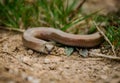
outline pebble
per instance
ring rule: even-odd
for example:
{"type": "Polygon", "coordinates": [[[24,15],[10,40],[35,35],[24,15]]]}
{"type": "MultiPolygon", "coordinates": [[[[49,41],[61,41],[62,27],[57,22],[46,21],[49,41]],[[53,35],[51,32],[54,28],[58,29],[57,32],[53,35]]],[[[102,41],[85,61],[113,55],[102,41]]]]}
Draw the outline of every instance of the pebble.
{"type": "Polygon", "coordinates": [[[52,61],[49,59],[45,58],[44,61],[45,64],[48,64],[52,61]]]}
{"type": "Polygon", "coordinates": [[[40,71],[43,67],[43,66],[37,63],[33,64],[33,67],[39,69],[40,71]]]}
{"type": "Polygon", "coordinates": [[[91,51],[96,53],[100,53],[102,51],[99,49],[92,49],[91,51]]]}
{"type": "Polygon", "coordinates": [[[40,83],[40,80],[35,78],[31,76],[28,76],[27,79],[29,82],[34,83],[40,83]]]}
{"type": "Polygon", "coordinates": [[[31,51],[30,49],[26,52],[28,52],[28,54],[32,55],[34,53],[32,49],[31,51]]]}
{"type": "Polygon", "coordinates": [[[50,56],[47,56],[44,60],[45,65],[46,64],[51,63],[63,62],[63,59],[61,57],[49,55],[50,56]]]}
{"type": "Polygon", "coordinates": [[[64,48],[60,48],[56,51],[61,55],[64,55],[65,53],[65,49],[64,48]]]}
{"type": "Polygon", "coordinates": [[[57,56],[64,55],[65,55],[65,49],[61,47],[57,48],[59,47],[55,47],[53,51],[53,52],[50,53],[57,56]]]}
{"type": "Polygon", "coordinates": [[[29,62],[30,60],[30,58],[28,57],[23,57],[22,60],[24,62],[29,62]]]}
{"type": "Polygon", "coordinates": [[[66,65],[63,66],[67,69],[71,68],[70,67],[70,66],[66,64],[66,65]]]}
{"type": "Polygon", "coordinates": [[[109,67],[105,66],[103,69],[104,71],[109,70],[109,67]]]}
{"type": "Polygon", "coordinates": [[[17,83],[14,81],[10,81],[7,83],[17,83]]]}
{"type": "Polygon", "coordinates": [[[105,80],[106,79],[109,77],[105,75],[101,75],[100,77],[105,80]]]}
{"type": "Polygon", "coordinates": [[[56,66],[57,67],[55,64],[51,64],[49,68],[51,69],[49,70],[56,70],[56,66]]]}

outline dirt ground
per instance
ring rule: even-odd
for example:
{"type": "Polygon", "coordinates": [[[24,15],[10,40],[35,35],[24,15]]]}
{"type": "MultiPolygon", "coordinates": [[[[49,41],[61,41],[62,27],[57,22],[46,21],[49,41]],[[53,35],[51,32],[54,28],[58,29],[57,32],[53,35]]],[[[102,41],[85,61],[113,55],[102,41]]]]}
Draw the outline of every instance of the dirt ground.
{"type": "Polygon", "coordinates": [[[23,35],[20,33],[12,32],[10,31],[0,30],[0,39],[2,39],[4,40],[0,42],[0,83],[120,83],[120,62],[108,59],[102,58],[89,58],[91,57],[85,58],[81,57],[74,54],[70,56],[60,55],[61,56],[49,55],[45,55],[38,53],[26,48],[23,46],[21,36],[23,35]]]}
{"type": "MultiPolygon", "coordinates": [[[[91,57],[84,58],[75,53],[74,53],[70,56],[66,56],[61,53],[62,54],[57,54],[57,56],[53,54],[49,55],[44,55],[40,53],[36,52],[24,47],[22,43],[22,39],[21,38],[22,34],[20,33],[12,32],[10,31],[0,30],[0,40],[3,40],[1,41],[0,42],[0,83],[120,83],[120,61],[112,60],[103,58],[99,58],[91,57]]],[[[111,7],[111,4],[108,4],[108,7],[110,10],[111,12],[112,10],[109,6],[111,7]]],[[[114,5],[112,5],[113,10],[115,10],[117,9],[114,9],[114,5]]],[[[90,7],[85,5],[85,8],[90,7]]],[[[114,1],[112,0],[105,0],[108,1],[114,1]]],[[[95,8],[97,7],[89,6],[95,8]]],[[[95,1],[99,1],[97,0],[92,0],[95,1]]],[[[104,6],[99,6],[102,7],[104,6]]],[[[119,0],[115,0],[117,1],[119,0]]],[[[115,7],[116,8],[116,4],[115,7]]]]}

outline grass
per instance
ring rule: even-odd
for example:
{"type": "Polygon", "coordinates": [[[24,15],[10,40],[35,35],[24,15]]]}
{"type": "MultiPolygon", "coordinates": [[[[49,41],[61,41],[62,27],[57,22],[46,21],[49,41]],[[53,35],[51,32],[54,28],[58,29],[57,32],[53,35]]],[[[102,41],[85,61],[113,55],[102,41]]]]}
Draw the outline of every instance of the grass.
{"type": "Polygon", "coordinates": [[[26,29],[29,27],[38,27],[43,26],[52,27],[60,29],[64,31],[81,21],[88,19],[90,17],[95,16],[96,18],[95,19],[96,22],[103,22],[107,23],[106,27],[105,25],[106,35],[112,43],[114,45],[118,47],[120,46],[120,22],[118,17],[115,17],[118,15],[110,16],[112,15],[105,17],[107,16],[98,16],[96,17],[96,13],[98,12],[95,12],[91,14],[84,16],[80,16],[81,14],[81,9],[80,11],[81,6],[77,12],[75,10],[76,3],[80,2],[78,1],[80,0],[72,0],[71,4],[69,1],[70,0],[1,0],[0,3],[0,12],[1,10],[0,17],[0,25],[3,26],[12,28],[17,29],[26,29]],[[66,3],[63,3],[64,2],[66,3]]]}
{"type": "Polygon", "coordinates": [[[6,26],[13,28],[26,28],[30,26],[37,26],[38,18],[39,20],[38,16],[39,12],[38,9],[37,5],[36,7],[37,2],[35,3],[26,3],[25,0],[4,0],[3,3],[0,3],[0,11],[1,11],[0,15],[1,21],[0,19],[0,24],[6,26]]]}
{"type": "Polygon", "coordinates": [[[25,28],[25,29],[29,27],[44,26],[50,26],[56,28],[61,28],[65,26],[70,23],[73,18],[69,18],[69,17],[71,13],[74,9],[73,9],[77,2],[77,0],[75,0],[70,4],[68,5],[69,1],[68,3],[69,0],[55,0],[51,1],[45,0],[38,0],[34,1],[34,0],[32,2],[28,2],[31,0],[4,0],[0,2],[0,12],[1,10],[0,16],[1,20],[0,18],[0,24],[6,26],[13,28],[25,28]],[[66,7],[63,2],[63,1],[66,2],[66,7]]]}
{"type": "Polygon", "coordinates": [[[113,44],[115,46],[118,48],[120,45],[120,21],[119,17],[114,16],[114,19],[112,16],[111,19],[110,18],[109,23],[106,27],[106,34],[109,39],[113,44]]]}
{"type": "Polygon", "coordinates": [[[120,19],[118,14],[113,14],[115,15],[102,16],[98,16],[94,19],[98,22],[107,24],[104,26],[106,36],[107,36],[110,41],[115,47],[116,48],[118,48],[120,45],[120,19]]]}
{"type": "Polygon", "coordinates": [[[62,28],[63,27],[70,22],[70,18],[69,17],[71,13],[72,12],[74,7],[76,4],[77,0],[74,0],[71,4],[70,3],[68,7],[68,1],[70,0],[56,0],[49,2],[46,1],[48,0],[40,0],[40,4],[39,4],[41,9],[41,13],[42,11],[44,15],[43,17],[45,18],[43,18],[47,25],[55,28],[62,28]],[[66,6],[65,6],[63,2],[66,2],[66,6]]]}
{"type": "Polygon", "coordinates": [[[0,11],[3,11],[0,14],[0,25],[1,25],[13,28],[21,29],[25,29],[29,27],[31,27],[44,26],[57,28],[65,31],[66,30],[75,24],[92,16],[93,14],[88,15],[79,17],[81,15],[81,11],[77,9],[77,12],[75,10],[76,3],[80,3],[80,4],[79,8],[81,5],[81,3],[77,0],[73,0],[70,4],[69,0],[55,0],[51,1],[47,0],[4,0],[0,2],[0,11]],[[75,11],[76,13],[74,13],[75,11]],[[64,2],[66,3],[63,3],[64,2]]]}

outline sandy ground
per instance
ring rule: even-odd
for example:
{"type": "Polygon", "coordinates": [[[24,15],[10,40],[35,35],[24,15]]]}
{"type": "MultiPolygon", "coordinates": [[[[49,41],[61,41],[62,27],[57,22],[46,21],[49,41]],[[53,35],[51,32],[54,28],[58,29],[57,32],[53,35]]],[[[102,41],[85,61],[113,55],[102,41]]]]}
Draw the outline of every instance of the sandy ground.
{"type": "Polygon", "coordinates": [[[100,58],[93,58],[87,57],[89,58],[84,58],[74,54],[70,56],[60,55],[61,56],[51,55],[45,55],[38,53],[26,48],[23,46],[21,36],[23,35],[20,33],[13,32],[2,30],[0,30],[0,39],[4,39],[4,40],[0,42],[0,83],[101,83],[102,80],[102,83],[120,83],[120,62],[108,59],[100,58]]]}
{"type": "MultiPolygon", "coordinates": [[[[66,56],[61,54],[57,54],[57,56],[53,54],[49,55],[44,55],[36,52],[24,47],[22,43],[22,39],[21,38],[22,34],[20,33],[13,32],[2,30],[0,30],[0,40],[2,40],[4,41],[0,41],[0,83],[120,83],[120,61],[118,61],[102,58],[92,58],[90,57],[84,58],[75,53],[74,54],[70,56],[66,56]]],[[[104,4],[109,8],[106,10],[110,9],[110,11],[115,10],[116,12],[116,5],[113,5],[111,4],[113,0],[107,0],[106,0],[104,4]],[[109,3],[106,5],[107,1],[109,2],[111,1],[111,3],[109,3]]],[[[99,0],[93,0],[90,5],[85,5],[83,9],[85,10],[90,7],[90,9],[94,8],[98,9],[99,8],[103,8],[103,6],[101,6],[97,8],[95,4],[94,6],[96,7],[90,6],[99,0]]],[[[104,3],[100,1],[99,4],[103,4],[104,3]]],[[[88,12],[93,10],[91,10],[87,11],[88,12]]],[[[119,0],[114,0],[117,1],[119,0]]]]}

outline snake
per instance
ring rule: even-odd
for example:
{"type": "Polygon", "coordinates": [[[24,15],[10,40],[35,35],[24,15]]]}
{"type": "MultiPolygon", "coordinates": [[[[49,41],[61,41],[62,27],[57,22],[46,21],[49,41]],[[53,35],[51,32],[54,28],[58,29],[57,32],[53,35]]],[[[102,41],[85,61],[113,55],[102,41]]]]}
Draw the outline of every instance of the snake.
{"type": "Polygon", "coordinates": [[[37,27],[33,28],[30,28],[26,30],[23,34],[22,38],[23,42],[23,45],[28,48],[29,48],[38,52],[44,53],[48,53],[54,48],[54,44],[48,41],[54,41],[60,43],[64,45],[71,46],[81,47],[88,48],[95,47],[101,44],[102,40],[104,39],[102,35],[98,31],[94,33],[90,34],[84,34],[82,35],[69,33],[62,31],[61,30],[50,27],[49,28],[45,27],[37,27]]]}

